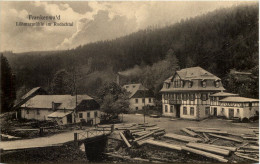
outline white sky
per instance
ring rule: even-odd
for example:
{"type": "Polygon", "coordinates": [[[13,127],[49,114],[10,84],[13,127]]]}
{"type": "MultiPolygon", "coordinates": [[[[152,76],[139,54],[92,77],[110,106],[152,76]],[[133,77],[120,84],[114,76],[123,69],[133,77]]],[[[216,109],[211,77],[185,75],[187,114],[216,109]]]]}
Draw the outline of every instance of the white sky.
{"type": "Polygon", "coordinates": [[[244,3],[257,3],[255,2],[231,1],[210,1],[212,2],[201,1],[197,2],[193,1],[182,2],[184,1],[144,1],[140,2],[136,1],[120,2],[119,1],[115,2],[77,1],[79,2],[63,1],[54,2],[48,1],[41,1],[13,2],[1,1],[0,4],[0,51],[5,51],[9,50],[14,52],[35,51],[55,50],[64,49],[70,49],[88,43],[103,40],[112,39],[129,34],[152,25],[159,25],[162,27],[166,25],[172,24],[186,18],[192,17],[212,11],[219,8],[235,6],[244,3]],[[28,15],[40,16],[60,15],[62,19],[58,22],[74,22],[74,27],[23,27],[14,25],[17,22],[37,22],[28,20],[28,15]]]}

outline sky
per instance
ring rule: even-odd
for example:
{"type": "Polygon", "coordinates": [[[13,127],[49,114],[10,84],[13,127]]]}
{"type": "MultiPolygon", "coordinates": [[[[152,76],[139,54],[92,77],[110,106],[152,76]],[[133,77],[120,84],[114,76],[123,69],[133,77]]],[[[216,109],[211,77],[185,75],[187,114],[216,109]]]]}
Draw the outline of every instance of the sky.
{"type": "Polygon", "coordinates": [[[0,51],[26,52],[31,51],[65,50],[74,48],[81,45],[102,40],[109,40],[124,36],[150,26],[158,25],[162,27],[166,25],[174,24],[182,19],[193,17],[221,8],[225,8],[247,3],[254,3],[256,2],[227,1],[210,1],[212,2],[201,1],[197,2],[193,1],[182,2],[184,1],[124,1],[126,2],[114,1],[105,2],[99,1],[49,1],[26,1],[22,2],[16,1],[11,2],[5,1],[0,1],[0,51]],[[40,27],[32,26],[17,26],[16,22],[32,23],[37,22],[43,22],[44,24],[48,22],[67,23],[65,22],[73,23],[73,26],[44,26],[40,27]],[[60,20],[51,21],[49,20],[29,20],[29,15],[36,16],[53,16],[60,15],[60,20]]]}

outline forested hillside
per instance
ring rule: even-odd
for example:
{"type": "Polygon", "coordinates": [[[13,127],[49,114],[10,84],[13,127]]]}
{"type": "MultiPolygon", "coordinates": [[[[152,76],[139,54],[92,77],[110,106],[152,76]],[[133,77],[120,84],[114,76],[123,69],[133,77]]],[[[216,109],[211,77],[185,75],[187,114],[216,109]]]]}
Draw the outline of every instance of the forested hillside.
{"type": "MultiPolygon", "coordinates": [[[[259,44],[258,39],[258,4],[249,6],[241,6],[214,11],[207,14],[181,21],[175,24],[160,29],[153,27],[123,37],[108,41],[102,41],[81,46],[71,50],[47,52],[33,52],[17,54],[3,54],[7,57],[12,68],[16,74],[16,81],[18,93],[18,97],[27,90],[37,86],[41,86],[50,91],[54,76],[59,70],[65,70],[72,76],[73,71],[77,74],[76,79],[79,92],[95,95],[100,85],[110,81],[115,81],[117,72],[121,72],[135,67],[140,70],[130,76],[126,78],[125,82],[142,82],[157,93],[160,88],[162,81],[173,73],[176,69],[194,66],[200,66],[222,78],[226,87],[230,86],[231,82],[229,74],[230,69],[235,69],[238,71],[245,71],[253,73],[254,77],[247,86],[245,92],[241,91],[242,96],[254,97],[258,97],[258,48],[259,44]]],[[[235,86],[227,90],[234,92],[241,89],[240,86],[235,86]]],[[[232,84],[240,84],[232,81],[232,84]]]]}

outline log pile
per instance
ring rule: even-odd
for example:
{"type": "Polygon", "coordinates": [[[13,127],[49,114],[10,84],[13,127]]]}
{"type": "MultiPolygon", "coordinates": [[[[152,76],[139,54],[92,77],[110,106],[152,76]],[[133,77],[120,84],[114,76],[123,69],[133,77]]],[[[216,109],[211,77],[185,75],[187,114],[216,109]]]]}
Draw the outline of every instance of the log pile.
{"type": "MultiPolygon", "coordinates": [[[[125,147],[132,150],[135,149],[142,149],[142,147],[151,146],[159,150],[163,149],[166,151],[178,153],[185,154],[189,156],[189,154],[195,154],[207,158],[215,160],[217,162],[237,162],[232,160],[234,156],[242,160],[247,160],[255,162],[258,162],[259,155],[258,139],[257,141],[254,139],[259,137],[254,134],[236,134],[225,131],[218,128],[210,128],[190,127],[182,128],[180,132],[176,133],[166,133],[164,129],[161,128],[154,124],[149,124],[134,124],[115,126],[116,130],[120,131],[121,141],[125,147]],[[241,146],[233,146],[239,144],[241,146]],[[226,144],[219,144],[224,142],[226,144]],[[218,143],[216,145],[216,140],[218,143]],[[129,134],[124,133],[128,132],[129,134]],[[250,139],[247,137],[251,137],[250,139]]],[[[152,155],[148,160],[156,159],[159,161],[168,161],[164,158],[160,159],[160,158],[152,155]]],[[[252,132],[258,130],[253,127],[252,132]]]]}

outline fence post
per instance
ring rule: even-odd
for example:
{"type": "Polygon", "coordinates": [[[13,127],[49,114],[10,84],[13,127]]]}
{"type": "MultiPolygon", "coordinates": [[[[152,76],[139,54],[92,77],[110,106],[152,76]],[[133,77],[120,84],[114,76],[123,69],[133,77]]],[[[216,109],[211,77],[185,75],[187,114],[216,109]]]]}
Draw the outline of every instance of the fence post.
{"type": "Polygon", "coordinates": [[[111,127],[111,134],[114,130],[114,123],[111,127]]]}
{"type": "Polygon", "coordinates": [[[78,133],[74,133],[74,142],[77,147],[78,145],[78,133]]]}

